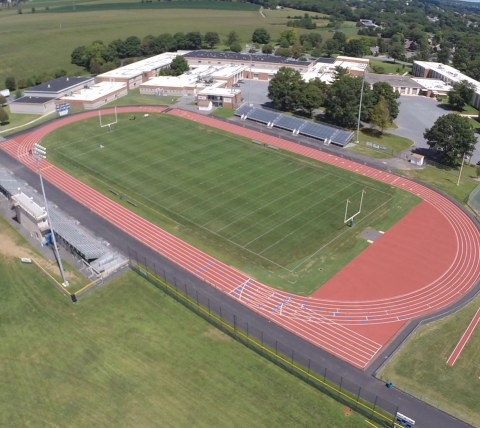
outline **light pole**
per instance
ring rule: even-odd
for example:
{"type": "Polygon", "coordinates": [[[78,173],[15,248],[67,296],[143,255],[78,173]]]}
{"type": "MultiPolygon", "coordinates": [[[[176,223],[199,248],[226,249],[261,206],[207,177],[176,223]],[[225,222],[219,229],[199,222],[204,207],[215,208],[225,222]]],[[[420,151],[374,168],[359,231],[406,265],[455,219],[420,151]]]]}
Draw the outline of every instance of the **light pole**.
{"type": "Polygon", "coordinates": [[[47,218],[50,229],[51,234],[55,253],[59,266],[62,279],[62,285],[66,288],[69,284],[66,278],[62,263],[57,246],[55,235],[52,222],[49,213],[47,200],[44,187],[43,180],[41,173],[40,163],[42,159],[46,159],[46,148],[38,144],[34,144],[32,151],[32,155],[36,161],[38,173],[39,174],[42,192],[44,198],[45,208],[47,214],[47,218]]]}
{"type": "Polygon", "coordinates": [[[357,127],[356,144],[359,144],[359,139],[360,123],[362,107],[363,95],[365,79],[366,71],[367,70],[365,67],[362,79],[361,91],[360,100],[359,110],[357,123],[357,127]]]}
{"type": "MultiPolygon", "coordinates": [[[[250,66],[249,77],[250,81],[254,80],[252,78],[252,55],[250,51],[250,66]]],[[[250,94],[251,82],[250,83],[249,81],[248,92],[248,104],[250,107],[250,94]]]]}
{"type": "Polygon", "coordinates": [[[458,178],[457,182],[457,186],[459,186],[460,182],[463,169],[465,160],[465,152],[462,157],[462,162],[458,178]]]}

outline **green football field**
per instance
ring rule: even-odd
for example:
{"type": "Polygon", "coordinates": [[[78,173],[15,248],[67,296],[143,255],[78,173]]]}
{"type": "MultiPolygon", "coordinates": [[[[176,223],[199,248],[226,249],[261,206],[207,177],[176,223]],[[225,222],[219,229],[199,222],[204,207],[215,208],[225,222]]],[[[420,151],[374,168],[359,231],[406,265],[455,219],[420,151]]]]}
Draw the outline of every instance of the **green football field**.
{"type": "MultiPolygon", "coordinates": [[[[368,245],[366,241],[358,239],[357,233],[369,226],[386,229],[404,215],[417,202],[417,198],[378,182],[284,152],[261,147],[247,140],[169,115],[156,115],[145,118],[138,115],[134,121],[124,114],[110,132],[105,128],[100,128],[98,117],[57,130],[42,141],[51,151],[53,161],[71,172],[89,176],[87,183],[94,186],[101,185],[107,194],[121,202],[109,189],[149,208],[148,218],[176,234],[218,257],[245,270],[252,269],[255,276],[264,269],[297,292],[313,291],[322,281],[322,272],[326,272],[325,280],[368,245]],[[359,211],[362,194],[365,190],[363,204],[353,229],[344,223],[347,208],[347,217],[359,211]],[[305,290],[300,286],[304,277],[308,277],[305,290]]],[[[103,117],[103,124],[112,119],[103,117]]]]}

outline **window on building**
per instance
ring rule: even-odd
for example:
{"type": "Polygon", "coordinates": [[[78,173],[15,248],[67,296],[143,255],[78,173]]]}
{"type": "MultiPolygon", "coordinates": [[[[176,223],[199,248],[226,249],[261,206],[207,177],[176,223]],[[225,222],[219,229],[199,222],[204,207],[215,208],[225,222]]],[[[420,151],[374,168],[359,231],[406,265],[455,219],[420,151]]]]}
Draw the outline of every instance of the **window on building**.
{"type": "Polygon", "coordinates": [[[400,89],[400,93],[403,94],[407,93],[406,92],[406,88],[405,87],[401,87],[400,89]]]}

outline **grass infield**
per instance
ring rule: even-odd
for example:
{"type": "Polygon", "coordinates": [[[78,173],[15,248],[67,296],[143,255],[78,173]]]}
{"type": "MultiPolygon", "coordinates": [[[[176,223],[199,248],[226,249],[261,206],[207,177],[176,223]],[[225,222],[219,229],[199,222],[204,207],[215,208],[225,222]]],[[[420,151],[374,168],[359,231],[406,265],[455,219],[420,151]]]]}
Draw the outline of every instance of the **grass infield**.
{"type": "MultiPolygon", "coordinates": [[[[5,427],[128,427],[252,427],[256,428],[278,426],[294,428],[320,426],[353,428],[367,425],[363,418],[274,365],[216,329],[133,272],[122,275],[73,306],[33,265],[22,265],[18,258],[7,257],[2,253],[0,257],[1,292],[0,323],[1,344],[0,349],[0,426],[5,427]]],[[[0,237],[16,233],[2,223],[0,237]]],[[[29,246],[20,238],[13,238],[18,246],[29,246]]]]}
{"type": "MultiPolygon", "coordinates": [[[[99,119],[91,119],[59,129],[42,140],[49,150],[51,160],[122,204],[128,199],[136,202],[139,207],[131,209],[212,255],[243,270],[252,276],[280,288],[305,294],[311,293],[368,245],[359,235],[368,225],[385,231],[420,201],[417,197],[384,184],[286,152],[268,149],[236,136],[172,116],[155,115],[145,118],[140,115],[131,121],[124,114],[112,132],[99,128],[99,119]],[[349,199],[348,214],[358,212],[362,192],[366,190],[361,214],[356,218],[356,228],[349,228],[344,222],[346,204],[349,199]],[[123,201],[109,189],[125,196],[123,201]]],[[[103,117],[103,123],[108,123],[109,118],[103,117]]]]}

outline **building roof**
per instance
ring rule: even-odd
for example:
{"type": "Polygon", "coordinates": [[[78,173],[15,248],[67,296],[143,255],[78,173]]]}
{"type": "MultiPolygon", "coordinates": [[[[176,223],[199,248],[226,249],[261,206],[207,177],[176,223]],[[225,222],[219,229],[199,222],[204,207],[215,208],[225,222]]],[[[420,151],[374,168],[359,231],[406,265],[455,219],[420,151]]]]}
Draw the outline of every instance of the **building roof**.
{"type": "Polygon", "coordinates": [[[109,95],[112,93],[122,89],[126,89],[127,84],[123,82],[113,82],[103,81],[91,86],[87,88],[82,88],[74,92],[70,95],[62,97],[61,99],[67,101],[94,101],[98,99],[109,95]]]}
{"type": "Polygon", "coordinates": [[[198,95],[204,95],[221,96],[232,97],[242,92],[241,91],[240,89],[229,88],[213,87],[208,87],[198,92],[198,95]]]}
{"type": "Polygon", "coordinates": [[[18,205],[32,217],[37,221],[44,220],[47,215],[45,208],[36,203],[33,198],[28,196],[22,192],[19,193],[14,195],[13,194],[12,198],[18,205]]]}
{"type": "Polygon", "coordinates": [[[61,92],[85,83],[90,82],[95,79],[91,77],[61,77],[51,81],[32,87],[25,91],[25,95],[28,95],[28,93],[33,92],[37,93],[40,92],[53,95],[57,94],[61,92]]]}
{"type": "Polygon", "coordinates": [[[413,79],[409,77],[405,76],[392,75],[378,74],[368,73],[365,77],[365,81],[370,84],[374,84],[380,82],[385,82],[390,84],[390,85],[398,87],[420,88],[423,86],[417,82],[413,79]]]}
{"type": "Polygon", "coordinates": [[[26,95],[22,97],[14,100],[13,99],[12,103],[31,104],[45,104],[52,101],[56,99],[58,97],[44,97],[26,96],[26,95]]]}
{"type": "Polygon", "coordinates": [[[309,61],[300,61],[271,55],[261,54],[245,54],[229,52],[216,52],[200,50],[192,51],[184,55],[186,59],[191,58],[214,59],[222,60],[243,61],[254,64],[262,63],[283,64],[289,65],[308,66],[313,62],[309,61]]]}
{"type": "Polygon", "coordinates": [[[480,83],[477,81],[465,75],[456,69],[448,65],[443,64],[434,62],[420,61],[414,61],[414,65],[417,64],[423,68],[433,70],[445,78],[445,83],[453,85],[453,83],[464,81],[464,80],[472,84],[475,88],[476,93],[480,95],[480,83]]]}
{"type": "Polygon", "coordinates": [[[155,70],[169,66],[175,57],[183,55],[189,51],[179,51],[177,52],[169,52],[150,57],[107,72],[99,75],[98,77],[107,78],[119,78],[128,79],[133,78],[147,72],[151,72],[155,70]]]}
{"type": "Polygon", "coordinates": [[[419,78],[413,78],[412,80],[416,82],[421,86],[426,89],[434,91],[440,91],[444,92],[452,90],[452,86],[447,84],[443,81],[439,79],[419,78]]]}

